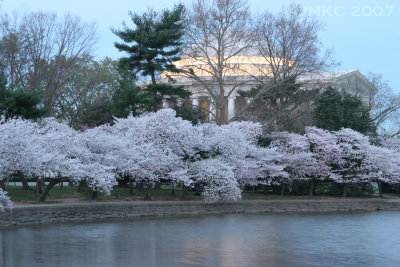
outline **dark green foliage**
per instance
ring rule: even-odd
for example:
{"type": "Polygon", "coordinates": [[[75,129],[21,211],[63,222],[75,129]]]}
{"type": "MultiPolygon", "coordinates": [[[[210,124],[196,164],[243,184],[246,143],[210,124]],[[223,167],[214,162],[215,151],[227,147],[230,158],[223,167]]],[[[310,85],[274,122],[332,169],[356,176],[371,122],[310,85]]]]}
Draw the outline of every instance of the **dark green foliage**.
{"type": "Polygon", "coordinates": [[[341,114],[340,110],[342,109],[342,97],[338,91],[331,87],[328,87],[320,96],[315,103],[315,108],[313,114],[315,121],[316,126],[328,130],[335,131],[339,130],[343,127],[342,124],[341,114]]]}
{"type": "MultiPolygon", "coordinates": [[[[309,103],[314,99],[317,94],[317,90],[299,90],[301,85],[296,83],[295,78],[292,78],[284,83],[274,86],[263,95],[258,98],[250,108],[248,108],[247,113],[242,115],[256,121],[261,122],[267,132],[278,131],[286,131],[302,133],[305,125],[310,125],[309,103]]],[[[240,96],[252,98],[258,95],[262,89],[262,86],[257,86],[248,91],[239,91],[240,96]]]]}
{"type": "Polygon", "coordinates": [[[157,111],[158,109],[162,108],[162,103],[163,99],[167,99],[170,105],[176,105],[178,99],[184,99],[189,97],[192,94],[181,86],[175,87],[170,85],[164,84],[152,84],[143,89],[143,93],[146,99],[150,99],[150,105],[153,107],[153,111],[157,111]]]}
{"type": "Polygon", "coordinates": [[[364,134],[374,133],[376,130],[372,121],[370,117],[370,111],[363,103],[358,97],[349,94],[344,91],[343,98],[342,114],[343,122],[343,128],[350,128],[364,134]]]}
{"type": "Polygon", "coordinates": [[[182,119],[190,121],[193,125],[197,125],[197,124],[205,122],[207,118],[207,114],[204,113],[200,107],[182,104],[183,105],[178,105],[173,108],[176,112],[177,113],[177,117],[181,117],[182,119]]]}
{"type": "Polygon", "coordinates": [[[4,116],[6,120],[8,119],[20,117],[27,119],[36,119],[43,116],[46,112],[46,109],[38,107],[41,101],[41,97],[40,93],[36,92],[26,92],[20,89],[16,90],[10,90],[10,88],[7,88],[7,80],[5,76],[3,70],[0,73],[0,114],[4,116]]]}
{"type": "MultiPolygon", "coordinates": [[[[266,94],[261,97],[270,104],[276,106],[281,104],[282,100],[293,103],[298,100],[298,95],[296,95],[300,86],[298,83],[297,85],[294,78],[283,83],[278,86],[276,86],[269,90],[266,94]]],[[[257,86],[248,91],[241,91],[237,92],[242,96],[247,97],[254,97],[259,93],[263,86],[257,86]]]]}
{"type": "Polygon", "coordinates": [[[395,184],[385,183],[381,183],[382,189],[383,192],[386,193],[392,193],[399,194],[400,192],[400,183],[395,184]]]}
{"type": "Polygon", "coordinates": [[[168,10],[163,10],[159,15],[156,11],[151,11],[142,15],[130,13],[131,19],[135,26],[134,29],[125,28],[121,31],[116,30],[112,31],[125,43],[115,43],[116,48],[129,54],[129,57],[124,57],[120,59],[120,66],[126,66],[134,76],[151,77],[151,84],[143,88],[143,94],[139,94],[140,99],[143,97],[146,104],[151,106],[151,110],[155,111],[162,108],[162,100],[166,99],[171,102],[175,102],[179,98],[185,99],[191,94],[182,87],[175,87],[165,84],[158,84],[157,79],[161,77],[161,73],[165,71],[172,72],[180,72],[172,63],[180,59],[179,55],[182,48],[182,37],[184,33],[183,17],[184,5],[176,5],[172,11],[168,10]]]}
{"type": "Polygon", "coordinates": [[[173,71],[177,71],[172,62],[180,59],[178,55],[181,51],[182,42],[181,38],[183,34],[184,27],[182,21],[183,9],[183,5],[177,5],[172,11],[164,10],[161,14],[157,14],[154,10],[142,15],[130,12],[131,19],[135,25],[135,29],[130,29],[126,28],[122,31],[114,30],[114,33],[124,41],[124,43],[114,43],[119,50],[129,53],[129,57],[121,58],[121,61],[128,64],[130,68],[143,76],[150,76],[155,79],[155,74],[166,70],[173,71]]]}
{"type": "MultiPolygon", "coordinates": [[[[282,195],[282,189],[284,189],[284,195],[291,195],[300,196],[309,195],[310,185],[310,181],[294,181],[290,184],[285,185],[281,184],[271,185],[271,193],[275,195],[282,195]]],[[[342,197],[344,184],[337,183],[330,181],[319,181],[315,185],[315,191],[313,195],[333,196],[342,197]]],[[[352,197],[356,197],[372,195],[374,193],[374,189],[370,183],[353,183],[351,184],[347,184],[347,196],[352,197]]],[[[261,189],[258,190],[261,191],[261,189]]]]}
{"type": "MultiPolygon", "coordinates": [[[[372,195],[374,192],[374,190],[371,184],[372,183],[350,183],[346,185],[346,190],[347,196],[352,197],[357,197],[361,196],[372,195]]],[[[317,194],[322,195],[343,196],[344,185],[339,183],[337,183],[330,181],[325,181],[319,183],[317,188],[316,189],[317,194]]]]}
{"type": "Polygon", "coordinates": [[[343,128],[350,128],[364,134],[368,134],[375,133],[376,130],[370,116],[370,111],[357,96],[353,96],[346,92],[342,94],[332,87],[329,87],[322,93],[315,103],[315,108],[313,112],[313,116],[315,121],[315,125],[320,128],[332,131],[337,131],[343,128]]]}
{"type": "Polygon", "coordinates": [[[107,99],[103,98],[99,98],[89,105],[86,106],[84,111],[82,115],[80,116],[79,123],[82,127],[82,125],[93,126],[97,126],[108,123],[112,123],[113,119],[112,114],[112,103],[107,99]]]}
{"type": "Polygon", "coordinates": [[[270,143],[272,142],[272,138],[268,136],[261,136],[259,137],[258,138],[258,145],[262,147],[269,147],[270,143]]]}
{"type": "Polygon", "coordinates": [[[135,116],[140,114],[141,106],[145,103],[142,103],[146,100],[142,97],[140,97],[140,88],[132,84],[131,86],[124,87],[120,87],[113,96],[111,109],[114,116],[121,118],[126,117],[130,114],[135,116]]]}

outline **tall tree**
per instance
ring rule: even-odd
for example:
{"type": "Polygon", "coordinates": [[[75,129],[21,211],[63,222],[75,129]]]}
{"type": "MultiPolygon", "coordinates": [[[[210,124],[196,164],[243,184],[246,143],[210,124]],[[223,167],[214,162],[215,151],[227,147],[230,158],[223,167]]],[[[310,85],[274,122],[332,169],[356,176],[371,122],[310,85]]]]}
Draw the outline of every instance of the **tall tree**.
{"type": "Polygon", "coordinates": [[[235,80],[233,77],[245,74],[244,71],[237,62],[238,56],[248,56],[253,42],[252,29],[252,22],[248,6],[246,1],[238,0],[216,0],[210,1],[198,0],[193,2],[186,19],[187,26],[185,36],[186,47],[183,54],[182,67],[181,75],[190,78],[199,84],[200,92],[208,95],[216,112],[211,112],[218,124],[226,124],[228,118],[227,110],[228,100],[238,87],[249,82],[250,80],[243,81],[242,79],[235,80]]]}
{"type": "Polygon", "coordinates": [[[25,14],[21,17],[17,16],[11,17],[5,13],[0,16],[0,59],[9,80],[9,84],[10,88],[18,88],[24,91],[37,91],[41,93],[43,105],[49,107],[49,115],[57,116],[57,109],[56,105],[63,96],[64,90],[71,82],[79,78],[79,71],[72,71],[83,60],[90,58],[97,35],[95,29],[95,24],[83,22],[80,18],[69,14],[64,15],[62,18],[53,13],[47,13],[39,11],[25,14]]]}
{"type": "Polygon", "coordinates": [[[129,57],[124,57],[120,59],[121,65],[127,65],[137,75],[150,78],[151,82],[145,86],[143,90],[152,100],[152,109],[156,110],[162,107],[164,99],[174,103],[180,98],[186,98],[191,94],[180,86],[175,87],[167,84],[157,82],[161,77],[161,72],[168,71],[173,73],[179,71],[172,62],[179,60],[179,55],[182,48],[182,38],[184,31],[184,26],[182,18],[184,10],[183,5],[176,5],[172,11],[166,9],[159,13],[152,10],[141,15],[130,12],[131,19],[135,26],[131,29],[125,26],[125,30],[112,30],[116,35],[122,39],[123,43],[115,43],[115,46],[121,51],[128,53],[129,57]]]}
{"type": "MultiPolygon", "coordinates": [[[[252,75],[255,80],[260,83],[259,90],[242,110],[240,110],[236,116],[238,118],[245,115],[246,110],[252,106],[261,98],[263,98],[267,95],[274,95],[277,91],[281,94],[298,94],[299,90],[288,91],[294,80],[300,85],[306,86],[306,81],[302,81],[298,78],[305,74],[324,71],[337,64],[332,58],[333,50],[329,49],[322,51],[320,47],[322,47],[319,37],[319,33],[324,25],[321,22],[306,14],[300,5],[294,4],[290,4],[287,8],[283,8],[277,15],[267,11],[257,18],[254,37],[254,45],[265,62],[264,65],[256,65],[257,71],[257,75],[252,75]]],[[[297,90],[301,87],[297,85],[297,90]]]]}
{"type": "Polygon", "coordinates": [[[320,45],[318,34],[321,28],[321,23],[305,15],[302,9],[296,5],[292,5],[281,11],[277,16],[267,12],[253,21],[246,0],[216,0],[212,1],[198,0],[193,3],[187,18],[187,27],[185,37],[187,47],[184,52],[185,57],[180,63],[182,76],[190,78],[198,84],[199,92],[209,96],[216,111],[214,115],[216,120],[220,125],[228,122],[227,107],[229,98],[234,97],[238,89],[249,87],[245,84],[254,83],[259,84],[258,91],[242,109],[237,112],[231,120],[247,118],[246,111],[256,104],[257,100],[273,93],[278,87],[282,92],[286,91],[288,82],[309,71],[322,71],[331,65],[329,50],[321,57],[320,45]]]}
{"type": "MultiPolygon", "coordinates": [[[[268,132],[281,131],[285,131],[303,133],[306,125],[311,125],[312,119],[310,111],[311,101],[315,99],[318,94],[318,89],[300,90],[301,84],[297,83],[294,78],[293,78],[279,86],[272,88],[269,93],[255,100],[253,104],[243,115],[255,121],[262,123],[264,130],[268,132]]],[[[251,98],[257,96],[259,92],[264,89],[261,84],[247,91],[237,91],[242,96],[251,98]]]]}
{"type": "MultiPolygon", "coordinates": [[[[374,89],[376,89],[373,101],[371,104],[372,118],[374,123],[377,128],[389,130],[391,128],[395,125],[398,125],[400,121],[400,93],[396,93],[390,86],[388,81],[383,78],[382,74],[368,73],[367,78],[372,85],[374,89]]],[[[400,132],[399,129],[394,129],[394,133],[400,132]]]]}
{"type": "Polygon", "coordinates": [[[361,133],[366,134],[375,133],[376,129],[374,124],[370,116],[370,111],[360,99],[346,92],[340,93],[336,89],[329,87],[322,93],[315,103],[315,107],[313,114],[315,121],[315,125],[320,128],[333,131],[337,131],[343,128],[350,128],[361,133]]]}
{"type": "Polygon", "coordinates": [[[129,68],[129,66],[120,64],[119,69],[120,78],[119,81],[119,88],[114,92],[112,100],[112,111],[113,115],[119,118],[125,118],[131,114],[135,116],[147,111],[151,111],[152,100],[147,93],[143,92],[140,87],[135,84],[135,74],[129,68]]]}
{"type": "MultiPolygon", "coordinates": [[[[104,120],[104,112],[107,105],[111,100],[114,93],[119,87],[119,75],[117,67],[117,62],[108,58],[97,61],[91,58],[78,60],[72,69],[66,70],[63,74],[63,79],[68,79],[71,81],[63,87],[65,88],[60,92],[60,96],[55,103],[54,110],[56,116],[69,122],[71,126],[75,126],[86,123],[86,118],[98,116],[98,120],[104,120]],[[95,114],[94,111],[100,111],[99,114],[95,114]]],[[[111,114],[107,117],[111,118],[111,114]]]]}

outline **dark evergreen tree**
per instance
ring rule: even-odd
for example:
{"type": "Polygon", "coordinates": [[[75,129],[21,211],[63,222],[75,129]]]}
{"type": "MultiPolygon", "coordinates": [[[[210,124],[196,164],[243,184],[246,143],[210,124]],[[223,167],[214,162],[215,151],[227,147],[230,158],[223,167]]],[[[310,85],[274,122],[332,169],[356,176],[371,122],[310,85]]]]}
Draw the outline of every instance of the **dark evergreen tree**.
{"type": "Polygon", "coordinates": [[[20,89],[12,90],[7,87],[7,79],[3,71],[4,70],[0,70],[0,115],[3,115],[6,120],[13,118],[21,117],[27,119],[36,119],[43,116],[46,112],[46,109],[39,107],[41,101],[41,97],[40,93],[36,92],[26,92],[20,89]]]}
{"type": "MultiPolygon", "coordinates": [[[[296,83],[295,78],[293,78],[274,87],[254,102],[252,106],[247,109],[247,114],[243,114],[243,118],[261,122],[266,131],[286,131],[304,133],[304,126],[310,125],[311,118],[309,110],[310,103],[316,96],[318,92],[315,90],[300,90],[301,84],[296,83]]],[[[263,90],[261,86],[257,86],[248,91],[240,91],[238,92],[241,96],[251,98],[259,94],[261,90],[263,90]]]]}
{"type": "Polygon", "coordinates": [[[173,61],[177,61],[182,48],[182,37],[184,33],[183,17],[184,5],[176,5],[172,11],[168,10],[164,10],[159,15],[156,11],[151,11],[142,15],[134,13],[130,13],[131,19],[135,26],[134,29],[125,28],[123,31],[115,30],[113,32],[122,39],[123,43],[115,43],[116,48],[129,54],[129,57],[124,57],[120,59],[120,64],[129,68],[136,75],[144,77],[150,77],[151,83],[142,89],[144,93],[139,96],[144,97],[154,112],[162,106],[162,101],[166,99],[173,104],[178,99],[186,98],[190,96],[190,92],[179,86],[175,87],[170,85],[156,82],[161,76],[161,72],[180,72],[173,64],[173,61]]]}
{"type": "Polygon", "coordinates": [[[104,98],[99,98],[84,107],[84,111],[80,117],[78,125],[74,125],[75,127],[80,128],[87,126],[91,127],[113,122],[112,106],[112,102],[108,99],[104,98]]]}
{"type": "Polygon", "coordinates": [[[315,125],[320,128],[332,131],[340,130],[343,126],[342,113],[342,95],[335,89],[329,86],[318,98],[315,103],[315,107],[313,112],[313,116],[315,121],[315,125]]]}
{"type": "Polygon", "coordinates": [[[329,87],[322,93],[315,103],[315,107],[313,114],[316,126],[327,130],[336,131],[342,128],[350,128],[364,134],[374,135],[376,131],[376,129],[370,116],[370,111],[363,103],[361,99],[346,92],[340,93],[336,89],[329,87]]]}
{"type": "Polygon", "coordinates": [[[183,103],[185,104],[175,106],[174,109],[176,111],[176,115],[177,117],[181,117],[182,119],[190,121],[193,125],[197,125],[197,124],[206,122],[208,114],[203,111],[201,107],[192,106],[191,104],[187,104],[183,103]]]}

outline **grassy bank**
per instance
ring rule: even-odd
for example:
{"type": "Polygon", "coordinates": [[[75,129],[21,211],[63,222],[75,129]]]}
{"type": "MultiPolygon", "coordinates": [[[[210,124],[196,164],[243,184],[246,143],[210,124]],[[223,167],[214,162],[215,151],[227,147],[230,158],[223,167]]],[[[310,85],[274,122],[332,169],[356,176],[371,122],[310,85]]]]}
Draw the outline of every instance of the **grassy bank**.
{"type": "MultiPolygon", "coordinates": [[[[7,187],[8,194],[14,203],[34,203],[32,204],[49,203],[82,202],[92,200],[92,191],[86,188],[84,192],[78,192],[78,186],[55,186],[50,192],[46,201],[42,202],[37,201],[36,193],[32,190],[22,190],[22,186],[13,186],[11,185],[7,187]]],[[[151,194],[152,200],[157,201],[173,201],[196,200],[203,200],[202,196],[196,196],[192,190],[184,194],[182,188],[178,187],[174,189],[174,195],[172,195],[171,187],[162,187],[162,189],[152,189],[151,194]]],[[[319,199],[326,199],[333,198],[332,196],[316,195],[317,196],[302,195],[298,196],[292,195],[284,195],[284,196],[273,194],[266,195],[259,191],[246,191],[242,193],[242,200],[296,200],[319,199]]],[[[110,196],[98,191],[96,200],[101,201],[143,201],[146,191],[139,192],[136,188],[131,196],[129,188],[112,189],[110,196]]],[[[374,196],[366,195],[360,198],[371,198],[374,196]]]]}
{"type": "MultiPolygon", "coordinates": [[[[49,193],[46,203],[72,201],[87,201],[93,199],[92,192],[91,190],[86,188],[84,192],[78,192],[78,186],[55,186],[49,193]]],[[[202,200],[202,197],[194,195],[193,192],[189,192],[185,196],[181,188],[176,188],[173,196],[172,194],[172,190],[168,188],[163,188],[161,189],[152,189],[151,194],[152,200],[163,200],[167,201],[180,200],[202,200]]],[[[112,190],[110,195],[106,195],[105,193],[99,192],[97,194],[96,200],[118,201],[123,200],[143,200],[146,192],[145,191],[139,192],[136,188],[131,196],[129,188],[119,188],[112,190]]],[[[36,203],[37,199],[36,192],[32,190],[22,190],[22,186],[15,186],[9,185],[7,189],[8,194],[14,203],[36,203]]]]}

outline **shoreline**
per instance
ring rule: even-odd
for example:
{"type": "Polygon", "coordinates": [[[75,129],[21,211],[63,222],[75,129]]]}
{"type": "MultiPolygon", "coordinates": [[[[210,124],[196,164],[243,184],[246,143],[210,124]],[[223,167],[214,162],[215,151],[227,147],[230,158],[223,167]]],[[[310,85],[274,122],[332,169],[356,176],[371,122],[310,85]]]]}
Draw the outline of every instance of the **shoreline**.
{"type": "Polygon", "coordinates": [[[400,210],[400,199],[383,199],[375,198],[369,199],[350,198],[346,199],[318,199],[296,200],[244,200],[233,202],[227,202],[205,203],[201,201],[171,201],[105,202],[64,203],[60,204],[39,204],[19,205],[15,206],[12,213],[4,213],[0,214],[0,227],[56,223],[101,221],[113,219],[124,219],[155,216],[159,217],[164,216],[178,216],[218,214],[253,213],[315,212],[358,211],[400,210]]]}

